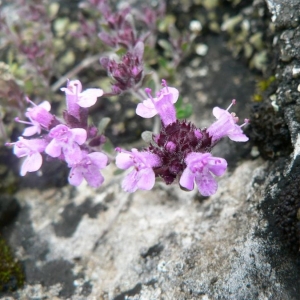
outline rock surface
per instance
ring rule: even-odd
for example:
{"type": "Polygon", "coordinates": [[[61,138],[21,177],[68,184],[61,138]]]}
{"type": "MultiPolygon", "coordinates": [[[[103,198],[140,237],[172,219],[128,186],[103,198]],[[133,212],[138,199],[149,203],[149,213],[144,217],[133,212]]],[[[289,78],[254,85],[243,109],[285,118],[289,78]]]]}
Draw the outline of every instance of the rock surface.
{"type": "MultiPolygon", "coordinates": [[[[41,189],[23,188],[15,196],[22,208],[15,222],[7,227],[3,235],[15,251],[17,258],[23,262],[27,282],[24,288],[12,294],[4,295],[2,299],[222,299],[299,299],[300,289],[300,261],[296,227],[299,216],[297,212],[299,189],[293,182],[300,178],[299,161],[300,144],[299,127],[300,119],[298,115],[299,99],[297,71],[300,55],[299,1],[266,1],[275,28],[274,39],[274,53],[280,53],[280,59],[276,65],[276,75],[278,82],[276,105],[282,110],[292,137],[293,152],[291,156],[280,157],[270,162],[251,158],[247,146],[240,145],[234,146],[225,140],[215,152],[224,154],[231,166],[226,175],[219,179],[219,191],[210,198],[200,197],[196,190],[188,193],[180,190],[177,186],[167,186],[157,183],[151,192],[139,191],[133,194],[124,193],[119,186],[123,175],[115,175],[113,164],[105,172],[105,185],[96,191],[86,186],[41,189]],[[284,203],[286,191],[291,187],[288,209],[284,211],[280,198],[284,203]],[[287,214],[293,212],[290,222],[281,221],[281,213],[287,214]],[[284,230],[290,231],[295,240],[285,239],[284,230]]],[[[233,61],[230,65],[230,55],[220,40],[213,38],[207,41],[210,49],[218,49],[222,56],[214,56],[218,50],[209,50],[202,64],[213,73],[207,78],[196,77],[188,80],[187,89],[194,87],[187,97],[196,97],[197,116],[201,113],[202,119],[197,121],[201,126],[211,121],[211,107],[217,104],[226,107],[230,94],[238,99],[236,93],[240,93],[243,102],[240,109],[250,104],[254,78],[241,62],[233,61]],[[212,57],[218,66],[216,86],[222,87],[224,79],[231,81],[229,71],[234,66],[235,76],[239,79],[232,89],[226,89],[226,96],[195,85],[202,80],[208,82],[216,73],[212,65],[212,57]],[[215,103],[210,97],[217,98],[215,103]]]]}

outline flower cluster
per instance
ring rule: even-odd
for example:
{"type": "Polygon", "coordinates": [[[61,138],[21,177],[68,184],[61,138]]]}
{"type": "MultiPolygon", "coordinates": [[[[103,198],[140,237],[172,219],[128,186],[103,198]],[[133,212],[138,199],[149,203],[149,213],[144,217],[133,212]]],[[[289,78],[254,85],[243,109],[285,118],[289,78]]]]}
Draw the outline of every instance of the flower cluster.
{"type": "Polygon", "coordinates": [[[138,42],[135,46],[132,51],[128,51],[122,58],[121,62],[118,63],[114,60],[107,58],[109,57],[104,57],[100,59],[100,62],[107,71],[110,76],[117,82],[112,85],[112,90],[113,94],[119,94],[125,91],[134,87],[141,81],[143,74],[143,64],[142,62],[144,50],[144,42],[138,42]]]}
{"type": "Polygon", "coordinates": [[[174,105],[178,98],[179,93],[177,89],[172,87],[168,87],[165,80],[162,81],[163,88],[157,93],[156,97],[152,97],[150,88],[145,90],[149,97],[137,106],[136,113],[145,118],[150,118],[157,114],[160,116],[162,122],[160,134],[153,134],[152,141],[149,147],[140,152],[135,149],[129,152],[120,148],[115,149],[119,152],[116,159],[116,165],[122,169],[128,169],[134,167],[131,171],[125,178],[122,185],[124,190],[129,192],[133,192],[137,189],[149,190],[153,187],[155,177],[159,177],[163,179],[166,184],[171,184],[178,178],[181,189],[192,190],[196,184],[200,193],[204,196],[210,196],[216,192],[218,186],[214,176],[222,176],[226,170],[227,166],[226,160],[222,158],[212,156],[210,152],[217,142],[227,135],[232,141],[244,142],[248,140],[247,136],[243,132],[241,127],[248,123],[247,118],[244,124],[238,125],[238,118],[235,114],[228,111],[235,102],[234,99],[231,105],[225,110],[215,106],[213,113],[217,120],[210,127],[203,129],[196,128],[191,122],[177,120],[174,105]]]}
{"type": "Polygon", "coordinates": [[[162,17],[165,13],[165,4],[161,2],[155,10],[149,7],[133,8],[128,5],[114,12],[108,0],[89,0],[88,3],[84,1],[81,6],[89,7],[94,10],[100,12],[100,31],[98,36],[105,45],[112,48],[113,52],[108,56],[103,56],[100,60],[101,65],[105,68],[108,74],[113,80],[111,94],[116,95],[132,89],[137,91],[140,83],[145,76],[144,72],[143,57],[146,42],[148,47],[155,48],[156,34],[157,29],[156,27],[157,19],[162,17]],[[118,57],[121,52],[123,57],[118,57]]]}
{"type": "MultiPolygon", "coordinates": [[[[158,114],[162,122],[160,133],[153,134],[151,144],[140,152],[134,148],[130,151],[117,147],[116,165],[119,169],[130,170],[123,181],[122,188],[128,192],[134,192],[138,189],[149,190],[153,188],[156,177],[160,177],[168,185],[178,179],[181,189],[192,190],[196,184],[200,193],[205,196],[210,196],[216,192],[218,186],[214,176],[222,176],[226,170],[227,164],[225,159],[212,156],[211,150],[222,138],[228,136],[232,141],[243,142],[249,140],[240,128],[249,122],[246,118],[244,125],[237,125],[238,117],[233,113],[228,113],[235,101],[225,110],[218,107],[213,108],[213,113],[217,120],[209,128],[201,129],[189,122],[177,119],[174,104],[178,101],[179,93],[176,88],[167,86],[166,80],[162,80],[162,89],[153,97],[149,88],[144,89],[149,98],[137,105],[136,112],[141,117],[150,118],[158,114]]],[[[102,89],[88,89],[83,92],[80,80],[68,81],[67,87],[61,89],[66,95],[67,108],[63,115],[65,124],[50,113],[50,104],[47,100],[36,106],[30,99],[26,100],[32,105],[25,114],[29,121],[23,121],[17,118],[16,121],[29,125],[16,143],[7,143],[14,146],[14,154],[19,157],[25,157],[20,173],[23,177],[27,172],[33,172],[40,169],[43,159],[43,155],[65,161],[70,169],[69,180],[70,184],[77,186],[85,179],[93,187],[100,187],[104,180],[100,172],[108,164],[108,157],[98,149],[105,141],[105,137],[97,132],[97,127],[89,126],[87,121],[88,113],[88,107],[92,106],[103,93],[102,89]],[[35,136],[32,140],[23,138],[35,136]]]]}
{"type": "Polygon", "coordinates": [[[100,172],[108,163],[108,157],[103,153],[99,151],[99,146],[104,143],[105,139],[98,131],[96,127],[88,125],[88,107],[92,106],[103,93],[102,89],[88,89],[82,92],[82,85],[77,79],[73,81],[68,81],[67,87],[60,89],[66,93],[66,103],[67,108],[63,115],[65,123],[61,122],[58,118],[50,113],[51,106],[49,102],[45,101],[37,105],[27,98],[27,101],[33,106],[28,108],[25,114],[29,121],[23,121],[16,117],[16,121],[22,123],[29,125],[23,132],[23,136],[19,137],[18,141],[14,143],[6,143],[14,146],[14,154],[18,157],[25,157],[21,168],[20,175],[23,176],[28,172],[33,172],[38,170],[42,167],[43,156],[50,158],[56,158],[66,162],[70,169],[69,180],[70,184],[77,186],[85,179],[91,187],[98,187],[103,183],[104,179],[100,172]],[[24,137],[35,137],[31,139],[27,139],[24,137]]]}

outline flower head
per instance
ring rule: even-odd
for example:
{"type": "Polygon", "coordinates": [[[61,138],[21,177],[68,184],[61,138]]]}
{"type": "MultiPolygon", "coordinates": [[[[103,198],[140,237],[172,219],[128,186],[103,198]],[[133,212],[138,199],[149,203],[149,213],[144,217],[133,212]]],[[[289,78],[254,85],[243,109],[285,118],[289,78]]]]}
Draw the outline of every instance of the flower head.
{"type": "Polygon", "coordinates": [[[27,172],[33,172],[39,170],[42,164],[42,157],[41,153],[46,149],[47,143],[44,139],[34,139],[28,140],[21,137],[18,139],[20,140],[15,143],[7,144],[8,145],[14,145],[14,154],[18,157],[26,157],[21,167],[20,174],[21,176],[25,176],[27,172]]]}
{"type": "Polygon", "coordinates": [[[100,62],[105,69],[107,70],[109,75],[116,80],[112,87],[113,94],[119,94],[125,91],[134,87],[141,81],[143,74],[143,61],[142,61],[144,50],[144,42],[138,42],[132,51],[128,51],[122,58],[121,62],[119,63],[106,57],[101,58],[100,62]]]}
{"type": "Polygon", "coordinates": [[[191,122],[181,121],[177,120],[177,121],[166,126],[162,125],[160,133],[153,136],[153,143],[148,147],[148,151],[157,155],[161,160],[162,166],[154,168],[156,176],[160,177],[164,180],[166,184],[170,184],[177,178],[178,174],[182,173],[186,167],[185,159],[188,154],[192,152],[209,152],[211,149],[211,140],[206,132],[197,128],[191,122]]]}
{"type": "Polygon", "coordinates": [[[218,185],[212,174],[219,176],[223,175],[226,170],[227,166],[226,160],[222,158],[214,157],[209,153],[199,153],[193,152],[188,154],[185,160],[187,166],[181,176],[180,181],[180,185],[188,190],[192,190],[194,187],[194,181],[195,181],[199,191],[203,196],[209,196],[215,193],[217,190],[218,185]]]}
{"type": "Polygon", "coordinates": [[[122,187],[125,191],[130,192],[134,192],[138,189],[149,190],[153,188],[155,181],[155,174],[152,168],[160,165],[161,163],[160,158],[156,155],[152,153],[148,152],[138,152],[138,150],[133,148],[131,152],[116,148],[119,153],[116,158],[116,164],[118,168],[123,169],[128,169],[133,167],[133,169],[125,178],[122,183],[122,187]]]}
{"type": "Polygon", "coordinates": [[[69,166],[71,168],[68,180],[71,185],[77,186],[85,179],[89,185],[96,188],[101,186],[104,180],[103,176],[100,172],[100,169],[103,169],[107,165],[108,159],[106,155],[102,153],[98,152],[93,152],[88,155],[85,151],[81,151],[82,157],[80,161],[75,163],[70,163],[69,166]]]}
{"type": "Polygon", "coordinates": [[[87,137],[87,133],[85,129],[79,128],[75,128],[71,129],[65,125],[61,124],[55,127],[50,131],[49,136],[53,140],[46,146],[45,152],[52,157],[60,157],[66,160],[67,163],[74,163],[80,161],[82,156],[81,154],[81,150],[79,146],[85,142],[87,137]]]}
{"type": "Polygon", "coordinates": [[[245,123],[240,126],[236,124],[239,120],[235,113],[229,113],[228,109],[237,102],[233,100],[231,105],[225,110],[218,107],[214,107],[213,111],[213,115],[217,118],[217,121],[210,126],[207,131],[212,139],[212,144],[219,140],[225,136],[228,136],[232,140],[238,142],[244,142],[248,141],[248,137],[244,134],[241,127],[250,121],[245,118],[245,123]]]}
{"type": "Polygon", "coordinates": [[[164,125],[166,126],[176,121],[176,111],[174,105],[178,99],[179,93],[177,89],[172,87],[168,87],[166,81],[162,79],[162,84],[164,87],[157,93],[157,97],[153,98],[151,95],[151,89],[147,88],[146,93],[148,94],[149,98],[145,100],[137,106],[136,113],[140,116],[146,118],[150,118],[158,114],[159,114],[164,125]]]}

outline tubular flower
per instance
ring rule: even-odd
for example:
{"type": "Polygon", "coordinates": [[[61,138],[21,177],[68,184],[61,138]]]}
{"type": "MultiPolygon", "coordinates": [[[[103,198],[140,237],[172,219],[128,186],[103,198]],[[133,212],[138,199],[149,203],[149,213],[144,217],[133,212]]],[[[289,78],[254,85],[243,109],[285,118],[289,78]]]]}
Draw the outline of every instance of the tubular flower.
{"type": "Polygon", "coordinates": [[[66,96],[67,107],[67,111],[69,114],[79,118],[79,115],[80,107],[85,108],[86,108],[90,107],[96,103],[98,97],[101,97],[103,94],[103,90],[99,89],[93,88],[88,89],[82,92],[82,85],[80,81],[78,80],[74,80],[72,81],[68,81],[67,86],[66,88],[61,88],[61,90],[65,92],[66,96]]]}
{"type": "Polygon", "coordinates": [[[21,176],[25,176],[27,172],[33,172],[39,170],[42,164],[42,158],[41,151],[42,153],[45,149],[47,145],[46,141],[43,139],[33,139],[29,140],[25,139],[21,136],[18,141],[14,143],[8,144],[6,145],[14,145],[14,147],[13,151],[16,156],[20,158],[21,157],[26,157],[21,167],[20,174],[21,176]]]}
{"type": "Polygon", "coordinates": [[[85,129],[81,128],[75,128],[71,129],[65,125],[61,124],[55,127],[50,131],[49,136],[53,140],[46,146],[45,152],[52,157],[61,157],[65,159],[67,163],[78,162],[82,158],[81,150],[79,146],[85,142],[87,137],[87,133],[85,129]]]}
{"type": "Polygon", "coordinates": [[[54,119],[53,115],[49,113],[51,106],[49,102],[48,101],[44,101],[38,105],[37,105],[27,98],[27,101],[33,105],[33,107],[32,108],[28,108],[26,114],[25,112],[25,116],[30,120],[30,122],[22,121],[18,118],[14,119],[18,122],[30,125],[29,127],[25,128],[23,132],[23,136],[31,136],[35,134],[40,134],[42,129],[44,129],[49,130],[50,126],[54,119]]]}
{"type": "Polygon", "coordinates": [[[101,186],[104,180],[103,176],[100,172],[100,170],[107,166],[108,159],[106,155],[102,153],[98,152],[93,152],[89,154],[82,150],[82,157],[80,161],[76,163],[70,164],[69,163],[69,167],[71,167],[70,173],[68,179],[70,184],[76,186],[80,185],[84,178],[88,183],[89,185],[96,188],[101,186]]]}
{"type": "Polygon", "coordinates": [[[223,175],[226,170],[227,166],[226,160],[222,158],[214,157],[209,153],[199,153],[193,152],[188,154],[185,160],[187,166],[181,176],[180,181],[180,185],[184,188],[191,190],[194,188],[194,181],[195,181],[199,191],[203,196],[209,196],[215,193],[217,190],[218,185],[212,174],[219,176],[223,175]]]}
{"type": "Polygon", "coordinates": [[[158,167],[161,163],[160,158],[156,155],[152,153],[148,152],[139,152],[134,147],[131,152],[116,148],[119,153],[116,158],[116,164],[118,168],[123,169],[128,169],[133,167],[133,169],[125,178],[122,183],[122,188],[126,191],[131,193],[136,191],[137,189],[150,190],[153,188],[155,181],[155,174],[152,167],[158,167]]]}
{"type": "Polygon", "coordinates": [[[179,93],[177,89],[172,87],[168,87],[166,81],[162,79],[162,84],[164,87],[157,93],[157,97],[153,98],[151,95],[151,89],[148,88],[145,90],[149,97],[149,98],[145,100],[137,106],[136,113],[140,116],[146,118],[150,118],[158,114],[159,114],[162,121],[165,126],[177,121],[176,120],[176,111],[174,105],[178,99],[179,93]]]}
{"type": "Polygon", "coordinates": [[[207,130],[208,134],[212,139],[212,144],[219,140],[225,136],[228,136],[232,140],[238,142],[244,142],[248,141],[248,137],[244,134],[241,128],[243,126],[249,122],[249,120],[245,118],[245,123],[240,126],[236,124],[239,120],[235,113],[229,113],[229,108],[236,103],[236,100],[232,100],[232,104],[225,110],[218,107],[214,107],[213,111],[213,115],[217,118],[217,121],[210,126],[207,130]]]}

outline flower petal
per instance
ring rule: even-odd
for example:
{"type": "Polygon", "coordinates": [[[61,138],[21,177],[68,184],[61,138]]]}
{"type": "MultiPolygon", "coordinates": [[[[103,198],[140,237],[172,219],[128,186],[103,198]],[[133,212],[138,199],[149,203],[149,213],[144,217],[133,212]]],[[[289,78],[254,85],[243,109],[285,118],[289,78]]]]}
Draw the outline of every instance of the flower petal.
{"type": "Polygon", "coordinates": [[[229,112],[225,110],[218,107],[214,107],[213,110],[213,115],[218,119],[223,115],[227,113],[228,115],[229,113],[229,112]]]}
{"type": "Polygon", "coordinates": [[[83,171],[83,175],[86,180],[91,187],[97,188],[101,186],[104,181],[104,179],[98,168],[99,167],[94,166],[90,166],[84,173],[83,171]]]}
{"type": "Polygon", "coordinates": [[[49,112],[51,109],[51,105],[48,101],[44,100],[46,101],[41,102],[38,106],[45,109],[45,110],[49,112]]]}
{"type": "Polygon", "coordinates": [[[249,140],[249,139],[242,131],[241,129],[241,132],[235,131],[231,133],[228,133],[228,137],[232,140],[238,142],[245,142],[249,140]]]}
{"type": "Polygon", "coordinates": [[[102,169],[106,167],[108,160],[107,156],[105,154],[98,152],[93,152],[89,154],[88,154],[93,164],[97,166],[98,169],[102,169]]]}
{"type": "Polygon", "coordinates": [[[194,182],[195,176],[190,170],[188,167],[183,171],[183,172],[181,176],[179,184],[183,187],[189,190],[193,190],[194,186],[194,182]]]}
{"type": "Polygon", "coordinates": [[[169,88],[164,87],[161,91],[162,93],[167,94],[171,94],[171,100],[173,104],[176,103],[179,97],[179,92],[176,88],[172,87],[167,87],[169,88]]]}
{"type": "Polygon", "coordinates": [[[116,157],[116,166],[121,169],[127,169],[134,165],[132,157],[132,154],[128,153],[120,152],[116,157]]]}
{"type": "Polygon", "coordinates": [[[146,151],[140,152],[133,148],[132,151],[133,155],[140,160],[143,164],[149,168],[151,168],[161,166],[161,161],[158,155],[146,151]]]}
{"type": "Polygon", "coordinates": [[[169,94],[165,94],[161,95],[155,103],[155,107],[161,119],[165,126],[166,126],[172,123],[176,122],[176,111],[174,106],[172,102],[172,94],[168,93],[169,94]]]}
{"type": "Polygon", "coordinates": [[[137,106],[136,110],[136,114],[144,118],[151,118],[157,114],[157,111],[152,102],[150,99],[146,99],[148,100],[144,100],[143,103],[139,103],[137,106]]]}
{"type": "Polygon", "coordinates": [[[85,129],[81,128],[74,128],[69,131],[71,131],[75,142],[79,144],[80,145],[81,145],[86,141],[87,137],[87,133],[85,129]]]}
{"type": "Polygon", "coordinates": [[[155,174],[153,170],[149,168],[148,168],[138,171],[138,178],[137,187],[140,189],[147,190],[151,190],[153,187],[155,183],[155,174]]]}
{"type": "Polygon", "coordinates": [[[130,193],[134,192],[138,189],[137,180],[137,171],[134,169],[124,178],[122,182],[122,186],[123,190],[130,193]]]}
{"type": "Polygon", "coordinates": [[[103,90],[99,89],[92,88],[86,90],[80,94],[78,100],[77,104],[82,107],[89,107],[95,104],[97,100],[97,97],[101,97],[103,94],[103,90]]]}
{"type": "Polygon", "coordinates": [[[21,176],[25,176],[27,172],[34,172],[40,169],[40,168],[42,164],[42,155],[39,153],[34,153],[34,154],[27,156],[27,157],[24,161],[21,168],[20,173],[21,176]]]}
{"type": "Polygon", "coordinates": [[[222,176],[226,170],[227,168],[227,162],[225,159],[216,157],[210,157],[208,160],[208,167],[209,171],[216,175],[217,176],[222,176]]]}
{"type": "Polygon", "coordinates": [[[73,167],[75,168],[71,168],[68,179],[69,183],[74,186],[79,186],[83,180],[83,176],[81,171],[80,168],[81,167],[73,167]]]}
{"type": "Polygon", "coordinates": [[[217,190],[218,186],[217,182],[216,181],[212,175],[208,172],[204,173],[198,173],[195,178],[195,181],[197,185],[199,192],[204,196],[209,196],[215,194],[217,190]]]}
{"type": "Polygon", "coordinates": [[[52,139],[50,143],[47,146],[45,150],[46,153],[52,157],[56,157],[60,156],[61,152],[61,145],[58,143],[57,143],[55,139],[52,139]]]}
{"type": "Polygon", "coordinates": [[[26,128],[25,128],[22,135],[25,136],[31,136],[37,133],[40,133],[41,131],[39,126],[31,126],[26,128]]]}

